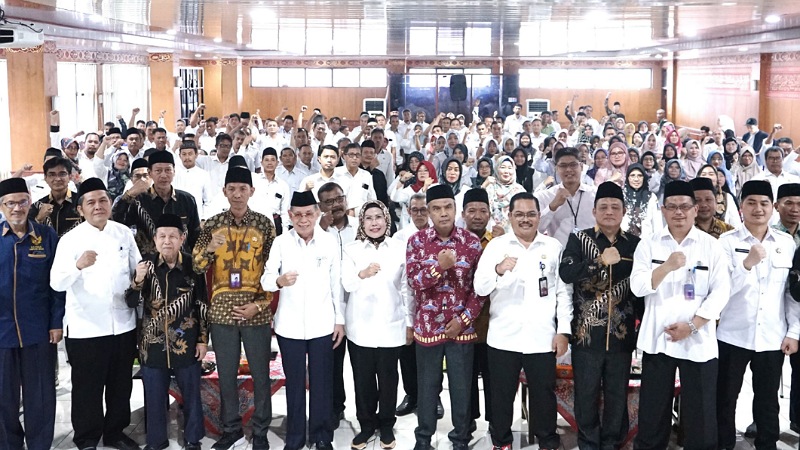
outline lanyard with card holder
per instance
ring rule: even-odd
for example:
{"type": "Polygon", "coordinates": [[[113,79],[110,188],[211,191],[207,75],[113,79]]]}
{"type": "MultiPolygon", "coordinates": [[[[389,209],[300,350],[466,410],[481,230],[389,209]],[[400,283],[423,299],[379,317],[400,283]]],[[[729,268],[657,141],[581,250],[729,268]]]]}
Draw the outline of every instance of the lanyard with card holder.
{"type": "Polygon", "coordinates": [[[545,274],[546,265],[540,261],[539,266],[541,273],[542,277],[538,279],[539,289],[539,297],[547,297],[549,293],[548,286],[548,280],[545,274]]]}
{"type": "Polygon", "coordinates": [[[240,245],[247,241],[246,247],[246,251],[250,251],[250,244],[247,240],[247,236],[249,231],[249,224],[245,229],[244,235],[241,242],[234,241],[230,228],[229,224],[227,229],[228,233],[228,237],[229,241],[233,242],[233,258],[229,272],[229,289],[240,289],[242,286],[242,271],[241,267],[236,267],[240,261],[238,257],[239,253],[242,250],[240,245]]]}

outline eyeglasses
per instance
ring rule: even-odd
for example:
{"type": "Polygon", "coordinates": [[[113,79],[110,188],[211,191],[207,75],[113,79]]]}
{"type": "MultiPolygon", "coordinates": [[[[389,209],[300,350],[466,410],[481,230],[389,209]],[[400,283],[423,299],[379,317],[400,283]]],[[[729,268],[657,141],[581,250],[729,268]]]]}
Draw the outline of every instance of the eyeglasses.
{"type": "Polygon", "coordinates": [[[561,164],[557,164],[556,167],[560,169],[565,170],[569,169],[574,170],[578,169],[580,167],[580,163],[574,162],[575,163],[561,164]]]}
{"type": "Polygon", "coordinates": [[[782,161],[783,159],[783,158],[779,156],[776,156],[772,157],[767,157],[766,160],[769,161],[782,161]]]}
{"type": "Polygon", "coordinates": [[[667,204],[669,205],[664,205],[663,208],[664,209],[670,212],[676,212],[679,208],[681,212],[686,212],[693,208],[696,205],[690,204],[683,204],[679,205],[673,204],[667,204]]]}
{"type": "Polygon", "coordinates": [[[293,217],[299,220],[308,220],[312,219],[315,214],[314,212],[308,212],[304,213],[292,213],[293,217]]]}
{"type": "Polygon", "coordinates": [[[67,178],[69,175],[69,173],[65,171],[62,171],[57,173],[49,172],[45,175],[49,178],[67,178]]]}
{"type": "Polygon", "coordinates": [[[322,204],[326,205],[327,207],[331,207],[335,204],[340,203],[345,203],[346,199],[346,195],[342,195],[334,198],[325,200],[320,202],[322,204]]]}
{"type": "Polygon", "coordinates": [[[538,217],[539,213],[535,211],[530,211],[528,212],[514,212],[511,216],[516,220],[530,219],[534,219],[538,217]]]}
{"type": "Polygon", "coordinates": [[[420,208],[409,208],[409,212],[413,215],[419,215],[426,214],[428,210],[427,207],[424,207],[420,208]]]}
{"type": "Polygon", "coordinates": [[[23,208],[23,209],[27,207],[31,204],[31,200],[25,199],[27,200],[15,201],[8,201],[3,203],[3,204],[7,209],[12,210],[16,209],[18,207],[23,208]]]}

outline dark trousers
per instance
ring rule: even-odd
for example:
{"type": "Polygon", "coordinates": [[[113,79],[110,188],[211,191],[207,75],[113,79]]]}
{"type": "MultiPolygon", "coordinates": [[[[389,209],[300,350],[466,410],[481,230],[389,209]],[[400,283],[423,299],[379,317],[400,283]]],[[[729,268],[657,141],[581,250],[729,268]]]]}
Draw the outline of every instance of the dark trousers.
{"type": "Polygon", "coordinates": [[[652,354],[644,353],[642,360],[642,372],[640,396],[639,431],[634,442],[634,449],[639,450],[662,450],[667,448],[671,431],[675,375],[676,369],[680,369],[681,387],[680,413],[685,435],[684,450],[717,450],[717,418],[716,411],[718,360],[714,359],[701,363],[675,358],[661,354],[652,354]]]}
{"type": "Polygon", "coordinates": [[[0,424],[0,447],[11,449],[22,449],[25,442],[29,450],[39,450],[50,449],[53,441],[56,403],[53,358],[52,354],[56,351],[55,346],[46,342],[20,348],[0,349],[0,424]],[[22,391],[25,425],[24,432],[19,420],[20,406],[20,387],[22,391]]]}
{"type": "Polygon", "coordinates": [[[396,421],[395,410],[397,399],[397,390],[399,378],[397,369],[400,347],[388,348],[375,348],[361,347],[350,341],[348,345],[353,371],[357,418],[361,429],[369,431],[392,429],[396,421]]]}
{"type": "Polygon", "coordinates": [[[791,376],[790,399],[789,417],[791,423],[800,423],[800,353],[796,352],[789,356],[792,369],[791,376]]]}
{"type": "Polygon", "coordinates": [[[630,376],[631,354],[624,352],[611,353],[577,346],[572,346],[572,361],[574,377],[574,403],[575,417],[578,427],[578,445],[580,450],[612,450],[621,446],[628,432],[627,391],[630,376]],[[600,418],[599,400],[602,394],[603,401],[602,424],[600,418]]]}
{"type": "Polygon", "coordinates": [[[184,439],[186,443],[199,443],[205,434],[204,427],[204,420],[200,395],[200,386],[201,368],[200,361],[196,362],[188,367],[170,369],[142,366],[142,377],[144,388],[146,411],[146,444],[155,447],[168,442],[167,425],[169,419],[167,415],[169,407],[169,389],[171,376],[175,376],[183,401],[184,427],[184,439]]]}
{"type": "Polygon", "coordinates": [[[240,404],[237,379],[240,362],[241,348],[243,343],[254,386],[254,411],[250,422],[253,427],[253,435],[266,436],[272,416],[271,399],[271,386],[269,376],[269,366],[271,355],[271,329],[268,324],[255,326],[243,326],[211,324],[211,338],[216,357],[217,369],[219,376],[223,432],[239,432],[242,428],[242,422],[239,414],[240,404]]]}
{"type": "Polygon", "coordinates": [[[333,404],[332,396],[333,348],[332,334],[309,340],[301,340],[285,338],[279,335],[277,337],[282,355],[283,368],[286,378],[287,428],[285,450],[296,450],[305,446],[306,416],[306,356],[307,360],[309,390],[309,410],[308,425],[309,439],[314,443],[332,443],[333,431],[330,422],[333,404]]]}
{"type": "Polygon", "coordinates": [[[410,397],[414,404],[416,404],[417,398],[417,374],[416,351],[416,343],[414,341],[409,345],[403,346],[400,352],[400,368],[405,394],[410,397]]]}
{"type": "Polygon", "coordinates": [[[510,428],[513,420],[513,407],[519,381],[521,368],[525,370],[529,394],[531,429],[538,440],[540,448],[553,449],[560,447],[560,439],[556,431],[557,407],[555,392],[556,370],[556,358],[554,352],[525,354],[497,349],[490,347],[488,349],[488,359],[492,369],[491,383],[492,397],[492,439],[493,445],[502,447],[513,443],[513,436],[510,428]]]}
{"type": "Polygon", "coordinates": [[[97,446],[101,436],[106,444],[116,442],[124,436],[123,431],[130,423],[130,398],[132,390],[132,368],[136,345],[136,331],[132,330],[123,334],[81,339],[66,337],[65,344],[71,368],[72,390],[71,418],[74,431],[73,441],[78,448],[97,446]],[[105,416],[102,408],[105,399],[105,416]]]}
{"type": "Polygon", "coordinates": [[[333,421],[335,425],[339,423],[338,417],[345,409],[346,396],[343,377],[344,363],[348,340],[344,339],[340,345],[334,350],[333,369],[333,421]]]}
{"type": "Polygon", "coordinates": [[[737,399],[742,388],[744,373],[749,363],[752,373],[752,385],[754,393],[752,407],[754,419],[758,432],[754,442],[757,449],[775,449],[780,434],[778,393],[784,358],[782,351],[772,351],[756,352],[719,341],[719,370],[717,388],[717,400],[718,442],[720,448],[733,448],[736,444],[735,412],[737,399]]]}
{"type": "Polygon", "coordinates": [[[481,417],[480,412],[480,407],[478,383],[479,373],[482,377],[483,383],[485,417],[485,421],[492,422],[491,407],[491,400],[490,377],[487,351],[488,347],[486,343],[474,343],[474,349],[473,368],[471,390],[471,417],[473,420],[481,417]]]}
{"type": "Polygon", "coordinates": [[[450,394],[452,423],[454,428],[448,435],[449,439],[455,444],[467,445],[471,439],[471,435],[469,431],[470,417],[470,397],[474,344],[465,344],[449,341],[432,346],[416,345],[417,359],[418,394],[417,403],[418,426],[415,430],[415,434],[417,443],[430,444],[431,437],[436,430],[437,420],[436,411],[439,394],[442,388],[443,374],[443,358],[447,358],[447,371],[450,394]]]}

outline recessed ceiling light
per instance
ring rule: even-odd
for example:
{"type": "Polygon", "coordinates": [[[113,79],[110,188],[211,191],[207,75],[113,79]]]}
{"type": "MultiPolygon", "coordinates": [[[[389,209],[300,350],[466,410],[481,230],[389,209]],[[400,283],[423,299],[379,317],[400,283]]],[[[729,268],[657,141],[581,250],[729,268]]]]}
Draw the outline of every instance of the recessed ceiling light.
{"type": "Polygon", "coordinates": [[[514,46],[518,46],[521,44],[518,42],[514,42],[513,44],[514,46]]]}
{"type": "Polygon", "coordinates": [[[166,34],[173,36],[177,34],[177,31],[174,29],[170,29],[166,31],[166,34]]]}
{"type": "Polygon", "coordinates": [[[776,15],[769,15],[765,19],[764,18],[765,22],[773,24],[776,23],[780,22],[781,19],[780,16],[776,15]]]}
{"type": "Polygon", "coordinates": [[[202,56],[200,53],[196,53],[194,56],[198,58],[202,56]]]}
{"type": "Polygon", "coordinates": [[[222,42],[222,38],[221,37],[217,37],[213,39],[213,42],[217,43],[221,43],[222,42]]]}
{"type": "Polygon", "coordinates": [[[738,51],[742,52],[746,52],[748,51],[748,47],[746,46],[742,46],[738,48],[738,51]]]}
{"type": "Polygon", "coordinates": [[[735,6],[738,4],[735,2],[725,2],[720,5],[722,6],[735,6]]]}
{"type": "Polygon", "coordinates": [[[450,56],[449,58],[450,60],[454,60],[457,58],[454,56],[450,56]]]}
{"type": "Polygon", "coordinates": [[[658,59],[664,58],[663,57],[663,55],[659,54],[655,54],[654,57],[658,59]]]}

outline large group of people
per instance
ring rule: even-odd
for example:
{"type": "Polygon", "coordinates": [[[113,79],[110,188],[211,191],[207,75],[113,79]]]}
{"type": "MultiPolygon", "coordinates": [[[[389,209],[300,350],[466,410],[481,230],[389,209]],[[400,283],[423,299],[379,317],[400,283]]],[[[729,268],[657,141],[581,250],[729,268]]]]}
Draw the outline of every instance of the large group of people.
{"type": "MultiPolygon", "coordinates": [[[[285,449],[330,449],[349,395],[354,394],[359,431],[349,446],[361,450],[377,438],[382,449],[395,449],[395,418],[416,411],[415,450],[427,450],[444,412],[440,398],[444,373],[448,376],[453,449],[467,450],[482,412],[495,449],[511,449],[514,400],[523,369],[529,389],[531,431],[543,449],[559,449],[555,390],[557,358],[567,358],[573,369],[578,446],[582,450],[620,448],[629,432],[627,394],[635,349],[642,351],[639,425],[635,449],[665,449],[669,443],[673,408],[679,405],[687,450],[734,448],[736,403],[748,365],[753,373],[753,434],[757,448],[775,448],[780,432],[778,390],[785,355],[796,367],[800,319],[800,152],[776,124],[768,135],[750,118],[740,139],[727,116],[698,132],[676,128],[659,109],[653,121],[632,122],[606,98],[606,115],[597,121],[590,105],[567,104],[562,122],[554,110],[529,119],[517,104],[506,118],[437,114],[429,124],[425,112],[402,109],[387,116],[363,114],[351,130],[341,119],[303,108],[296,121],[285,109],[274,119],[245,112],[210,118],[203,105],[169,132],[157,121],[117,120],[96,133],[63,136],[57,110],[51,113],[52,148],[45,150],[41,174],[22,177],[30,164],[0,183],[0,369],[0,438],[11,448],[46,449],[52,445],[58,377],[56,345],[64,338],[71,379],[73,443],[82,450],[103,446],[127,450],[141,447],[122,430],[130,423],[133,360],[141,366],[146,408],[146,450],[167,448],[168,389],[173,376],[183,398],[183,443],[196,450],[205,434],[200,393],[201,363],[212,347],[219,377],[221,433],[212,448],[229,449],[245,440],[236,381],[241,357],[246,357],[253,380],[252,448],[268,450],[272,407],[269,376],[273,333],[277,340],[286,381],[285,449]],[[353,393],[344,386],[344,360],[349,353],[353,393]],[[681,402],[674,403],[675,370],[680,370],[681,402]],[[397,405],[401,377],[405,396],[397,405]],[[21,398],[25,428],[19,423],[21,398]]],[[[800,431],[800,380],[791,395],[791,427],[800,431]]]]}

